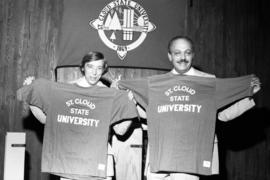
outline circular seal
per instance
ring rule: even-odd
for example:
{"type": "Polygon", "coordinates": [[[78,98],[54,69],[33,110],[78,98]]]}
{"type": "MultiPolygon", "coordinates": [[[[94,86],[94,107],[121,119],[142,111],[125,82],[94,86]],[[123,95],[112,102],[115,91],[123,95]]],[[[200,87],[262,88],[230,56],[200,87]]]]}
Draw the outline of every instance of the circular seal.
{"type": "Polygon", "coordinates": [[[130,0],[115,0],[106,5],[101,11],[97,19],[93,20],[89,23],[92,27],[98,31],[99,36],[105,45],[111,49],[117,52],[119,58],[122,60],[126,57],[128,51],[133,50],[142,44],[146,37],[148,32],[155,30],[155,25],[149,21],[149,18],[144,8],[139,4],[134,1],[130,0]]]}

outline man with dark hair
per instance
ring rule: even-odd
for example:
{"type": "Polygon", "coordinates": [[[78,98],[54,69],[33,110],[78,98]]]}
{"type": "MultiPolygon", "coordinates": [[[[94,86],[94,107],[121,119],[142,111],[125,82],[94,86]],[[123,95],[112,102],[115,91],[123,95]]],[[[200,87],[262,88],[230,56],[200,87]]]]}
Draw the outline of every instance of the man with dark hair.
{"type": "Polygon", "coordinates": [[[18,92],[18,99],[26,101],[30,106],[30,108],[36,118],[45,125],[42,155],[42,172],[54,174],[63,178],[76,179],[112,179],[114,172],[112,152],[110,152],[110,145],[107,150],[109,131],[111,124],[116,133],[122,135],[127,129],[131,122],[122,120],[129,120],[138,116],[135,105],[129,98],[127,92],[115,90],[104,85],[100,80],[102,76],[107,70],[108,65],[102,53],[98,52],[89,52],[83,57],[80,69],[83,76],[70,84],[59,83],[50,81],[43,79],[38,79],[33,82],[28,82],[28,85],[22,87],[18,92]]]}
{"type": "MultiPolygon", "coordinates": [[[[168,57],[174,68],[169,73],[140,79],[118,81],[120,88],[128,89],[132,91],[137,102],[146,109],[148,129],[149,145],[147,156],[146,171],[148,180],[198,180],[200,175],[209,175],[218,173],[218,158],[216,142],[214,134],[215,128],[215,114],[218,109],[235,101],[252,95],[260,90],[260,83],[258,78],[254,76],[244,76],[237,78],[230,78],[220,79],[210,74],[202,72],[192,67],[192,63],[194,56],[194,46],[192,40],[185,36],[178,36],[173,38],[168,45],[168,57]]],[[[219,113],[219,119],[225,121],[230,120],[240,115],[247,110],[254,106],[254,101],[247,98],[238,102],[227,109],[219,113]]]]}

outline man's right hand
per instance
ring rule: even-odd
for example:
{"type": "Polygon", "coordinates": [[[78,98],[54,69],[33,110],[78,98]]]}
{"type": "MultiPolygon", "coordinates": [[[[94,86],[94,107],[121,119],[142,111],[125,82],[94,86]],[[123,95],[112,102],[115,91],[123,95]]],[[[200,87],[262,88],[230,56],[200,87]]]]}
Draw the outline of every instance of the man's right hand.
{"type": "Polygon", "coordinates": [[[33,76],[29,76],[24,80],[23,85],[30,85],[35,79],[35,77],[33,76]]]}

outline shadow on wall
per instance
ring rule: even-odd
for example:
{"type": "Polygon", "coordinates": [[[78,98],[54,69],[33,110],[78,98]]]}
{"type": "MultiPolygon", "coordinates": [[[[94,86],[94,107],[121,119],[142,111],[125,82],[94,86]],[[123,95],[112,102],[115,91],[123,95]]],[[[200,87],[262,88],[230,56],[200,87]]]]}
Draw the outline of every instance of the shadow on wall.
{"type": "Polygon", "coordinates": [[[222,122],[218,121],[217,126],[217,131],[220,142],[224,148],[229,149],[234,151],[238,151],[246,149],[256,145],[257,144],[267,140],[270,133],[270,110],[267,108],[253,108],[234,120],[227,122],[222,122]]]}
{"type": "Polygon", "coordinates": [[[268,141],[268,145],[270,142],[270,110],[267,108],[253,108],[240,116],[228,122],[217,121],[216,132],[218,136],[219,147],[220,175],[204,176],[199,179],[202,180],[227,180],[228,178],[226,172],[227,172],[226,161],[226,154],[227,150],[232,151],[240,151],[244,152],[244,151],[257,145],[263,142],[268,141]]]}
{"type": "Polygon", "coordinates": [[[28,130],[33,131],[36,135],[40,143],[41,142],[42,144],[43,138],[44,128],[44,124],[40,123],[34,116],[31,112],[30,109],[28,115],[29,116],[24,117],[23,120],[23,127],[26,131],[28,130]]]}
{"type": "MultiPolygon", "coordinates": [[[[248,168],[248,171],[252,171],[254,170],[252,165],[248,164],[244,167],[241,167],[243,162],[252,162],[254,162],[250,164],[261,164],[263,159],[270,155],[267,153],[258,154],[258,148],[264,152],[265,150],[263,144],[270,144],[270,120],[269,122],[270,110],[265,107],[262,108],[254,108],[248,111],[239,117],[229,122],[225,122],[217,121],[217,132],[219,140],[220,173],[219,179],[223,180],[227,180],[232,174],[233,170],[238,171],[234,173],[237,173],[243,175],[248,168]],[[237,170],[230,168],[227,163],[230,163],[237,164],[237,160],[231,159],[227,162],[227,155],[228,151],[232,155],[231,153],[236,152],[235,156],[243,160],[244,161],[240,162],[237,170]],[[254,157],[258,155],[258,159],[254,157]],[[246,159],[250,157],[252,159],[246,159]],[[256,148],[252,150],[255,146],[256,148]],[[248,152],[248,154],[245,153],[248,152]],[[250,154],[253,153],[253,155],[250,154]]],[[[264,173],[264,168],[268,169],[266,164],[262,164],[261,169],[263,170],[260,172],[264,173]]],[[[256,176],[258,172],[255,170],[257,172],[250,172],[255,174],[256,176]]]]}

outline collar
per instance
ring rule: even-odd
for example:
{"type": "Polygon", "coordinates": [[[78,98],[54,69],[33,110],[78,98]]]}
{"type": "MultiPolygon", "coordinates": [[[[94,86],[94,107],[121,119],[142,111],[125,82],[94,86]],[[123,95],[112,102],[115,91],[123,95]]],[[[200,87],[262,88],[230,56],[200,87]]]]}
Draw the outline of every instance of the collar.
{"type": "MultiPolygon", "coordinates": [[[[190,67],[190,69],[182,75],[194,75],[195,73],[194,74],[195,70],[193,67],[190,67]]],[[[170,72],[174,75],[181,75],[174,69],[173,68],[170,72]]]]}
{"type": "Polygon", "coordinates": [[[82,77],[72,82],[74,84],[75,84],[80,87],[86,87],[87,88],[96,86],[101,87],[108,87],[100,81],[99,81],[94,85],[89,85],[86,80],[85,77],[82,77]]]}

